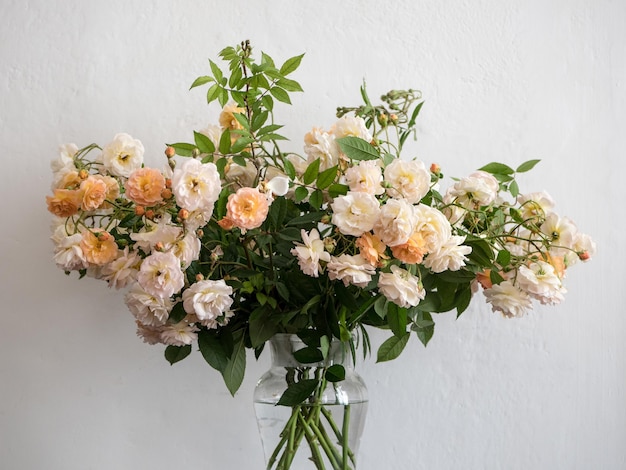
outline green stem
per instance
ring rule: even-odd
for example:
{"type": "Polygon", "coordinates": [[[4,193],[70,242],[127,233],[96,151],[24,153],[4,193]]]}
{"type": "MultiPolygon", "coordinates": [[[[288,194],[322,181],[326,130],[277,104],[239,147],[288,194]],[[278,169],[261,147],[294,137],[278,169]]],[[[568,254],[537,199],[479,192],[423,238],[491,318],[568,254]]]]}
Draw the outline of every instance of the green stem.
{"type": "Polygon", "coordinates": [[[342,430],[342,434],[343,438],[342,443],[343,458],[342,460],[343,466],[343,470],[348,470],[348,464],[349,444],[348,440],[349,436],[350,410],[350,405],[344,405],[344,412],[342,430]]]}

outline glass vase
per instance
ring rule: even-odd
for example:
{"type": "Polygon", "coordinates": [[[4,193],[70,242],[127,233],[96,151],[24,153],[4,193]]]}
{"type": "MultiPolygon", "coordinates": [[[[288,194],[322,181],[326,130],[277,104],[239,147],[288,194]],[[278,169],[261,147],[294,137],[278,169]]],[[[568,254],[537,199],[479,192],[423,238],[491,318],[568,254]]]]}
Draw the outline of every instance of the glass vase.
{"type": "Polygon", "coordinates": [[[368,401],[367,389],[361,377],[355,372],[352,355],[349,345],[338,340],[331,342],[325,360],[314,363],[301,363],[295,359],[293,353],[307,347],[296,335],[278,334],[269,341],[272,358],[271,368],[259,379],[254,392],[254,407],[266,461],[266,469],[285,470],[318,469],[355,470],[357,452],[364,427],[368,401]],[[305,399],[298,405],[277,404],[289,386],[291,392],[300,392],[305,399]],[[333,381],[332,372],[338,368],[330,367],[340,363],[345,371],[344,380],[333,381]]]}

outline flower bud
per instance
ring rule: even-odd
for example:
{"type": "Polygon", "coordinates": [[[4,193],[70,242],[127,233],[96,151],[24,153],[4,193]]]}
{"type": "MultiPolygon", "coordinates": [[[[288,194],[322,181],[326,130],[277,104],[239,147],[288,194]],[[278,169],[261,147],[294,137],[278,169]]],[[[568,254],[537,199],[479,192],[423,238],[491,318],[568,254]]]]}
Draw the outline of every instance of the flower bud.
{"type": "Polygon", "coordinates": [[[78,174],[80,179],[83,180],[87,179],[89,175],[88,171],[84,169],[81,169],[78,174]]]}
{"type": "Polygon", "coordinates": [[[141,217],[142,216],[145,214],[145,209],[143,206],[137,205],[135,208],[135,213],[136,215],[141,217]]]}
{"type": "Polygon", "coordinates": [[[161,252],[165,251],[164,250],[164,244],[161,242],[157,242],[154,247],[155,250],[161,252]]]}
{"type": "Polygon", "coordinates": [[[378,123],[382,126],[385,127],[388,123],[388,116],[384,113],[382,113],[377,116],[378,123]]]}
{"type": "Polygon", "coordinates": [[[432,163],[430,167],[430,172],[436,175],[440,175],[441,171],[441,167],[436,163],[432,163]]]}
{"type": "Polygon", "coordinates": [[[192,151],[192,156],[193,158],[197,158],[201,153],[199,149],[198,148],[194,148],[192,151]]]}
{"type": "Polygon", "coordinates": [[[195,277],[196,281],[199,281],[197,282],[204,280],[204,275],[201,273],[197,273],[195,277]]]}
{"type": "Polygon", "coordinates": [[[323,224],[327,225],[330,224],[331,220],[331,216],[327,214],[323,216],[320,222],[323,224]]]}
{"type": "Polygon", "coordinates": [[[178,218],[181,220],[186,220],[189,216],[189,211],[186,209],[180,209],[178,213],[178,218]]]}
{"type": "Polygon", "coordinates": [[[581,261],[586,261],[590,259],[591,257],[591,256],[588,251],[578,252],[578,256],[581,261]]]}
{"type": "Polygon", "coordinates": [[[165,150],[165,154],[167,157],[169,159],[175,156],[176,152],[174,148],[170,146],[167,146],[165,150]]]}
{"type": "Polygon", "coordinates": [[[148,210],[145,212],[145,216],[149,219],[153,219],[155,215],[155,214],[153,210],[148,210]]]}
{"type": "Polygon", "coordinates": [[[203,230],[201,229],[197,229],[196,232],[197,237],[199,238],[203,238],[204,234],[203,230]]]}
{"type": "Polygon", "coordinates": [[[173,194],[172,193],[171,189],[167,188],[165,188],[161,193],[161,197],[166,200],[171,198],[173,194]]]}
{"type": "Polygon", "coordinates": [[[170,178],[166,178],[165,180],[165,184],[166,188],[171,188],[172,186],[172,180],[170,178]]]}
{"type": "Polygon", "coordinates": [[[176,166],[176,161],[173,159],[169,159],[168,162],[169,165],[172,170],[174,170],[176,166]]]}
{"type": "Polygon", "coordinates": [[[390,122],[394,125],[398,123],[398,116],[395,114],[390,114],[389,118],[390,122]]]}

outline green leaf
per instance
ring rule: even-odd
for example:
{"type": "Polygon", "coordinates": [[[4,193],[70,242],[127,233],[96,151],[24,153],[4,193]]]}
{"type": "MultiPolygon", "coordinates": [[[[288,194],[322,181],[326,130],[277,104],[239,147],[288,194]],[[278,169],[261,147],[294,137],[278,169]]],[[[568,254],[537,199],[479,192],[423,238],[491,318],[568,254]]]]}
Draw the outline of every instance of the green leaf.
{"type": "Polygon", "coordinates": [[[533,159],[535,160],[530,160],[525,162],[518,166],[518,167],[515,172],[521,173],[526,172],[534,168],[535,165],[541,161],[538,159],[533,159]]]}
{"type": "Polygon", "coordinates": [[[369,143],[360,138],[352,136],[348,136],[337,139],[336,140],[341,150],[345,155],[354,160],[370,160],[379,159],[380,157],[378,150],[369,143]]]}
{"type": "Polygon", "coordinates": [[[287,159],[284,159],[283,162],[284,170],[289,179],[293,181],[295,179],[296,175],[296,171],[294,166],[292,162],[287,159]]]}
{"type": "Polygon", "coordinates": [[[511,175],[515,173],[515,170],[504,164],[496,162],[492,162],[478,169],[490,173],[494,175],[511,175]]]}
{"type": "Polygon", "coordinates": [[[282,88],[289,92],[302,92],[303,90],[301,86],[297,81],[285,78],[282,78],[277,81],[277,85],[282,88]]]}
{"type": "Polygon", "coordinates": [[[340,364],[333,364],[326,370],[325,377],[327,381],[332,383],[339,382],[345,379],[345,368],[340,364]]]}
{"type": "Polygon", "coordinates": [[[194,140],[197,147],[202,153],[210,154],[215,152],[215,146],[208,136],[194,131],[194,140]]]}
{"type": "Polygon", "coordinates": [[[219,83],[223,85],[222,80],[223,82],[223,74],[219,67],[211,60],[209,60],[211,69],[217,83],[219,83]]]}
{"type": "Polygon", "coordinates": [[[222,89],[218,83],[215,83],[208,89],[207,94],[207,103],[210,103],[209,104],[219,98],[221,94],[222,89]]]}
{"type": "Polygon", "coordinates": [[[329,195],[333,198],[334,198],[341,195],[345,195],[349,192],[349,187],[347,185],[335,183],[329,186],[328,191],[329,195]]]}
{"type": "Polygon", "coordinates": [[[513,180],[510,184],[509,187],[509,191],[514,198],[515,198],[518,196],[519,192],[519,187],[517,181],[513,180]]]}
{"type": "Polygon", "coordinates": [[[299,66],[304,55],[305,54],[300,54],[302,55],[295,56],[288,59],[285,62],[281,67],[279,71],[281,75],[285,76],[295,71],[299,66]]]}
{"type": "Polygon", "coordinates": [[[511,258],[511,254],[508,250],[504,249],[503,249],[498,252],[496,259],[496,262],[502,266],[507,266],[510,262],[511,258]]]}
{"type": "Polygon", "coordinates": [[[244,340],[243,342],[243,337],[236,343],[232,354],[222,374],[226,385],[232,396],[234,396],[236,392],[240,387],[244,377],[245,373],[246,358],[244,340]]]}
{"type": "Polygon", "coordinates": [[[172,365],[182,360],[188,356],[191,352],[191,345],[179,346],[173,346],[171,345],[166,347],[164,354],[167,361],[172,365]]]}
{"type": "Polygon", "coordinates": [[[212,367],[220,372],[225,370],[228,363],[228,355],[223,343],[213,334],[205,330],[201,330],[198,334],[198,343],[199,349],[206,362],[212,367]]]}
{"type": "Polygon", "coordinates": [[[190,88],[191,89],[205,84],[209,82],[214,81],[214,78],[210,76],[202,76],[195,79],[190,88]]]}
{"type": "Polygon", "coordinates": [[[231,142],[231,137],[229,129],[225,129],[222,134],[220,138],[219,145],[219,152],[224,155],[228,154],[230,152],[231,142]]]}
{"type": "Polygon", "coordinates": [[[387,315],[387,319],[389,326],[396,337],[401,338],[406,334],[406,330],[408,322],[407,310],[398,306],[394,303],[390,302],[388,306],[387,315]]]}
{"type": "Polygon", "coordinates": [[[315,347],[309,346],[298,350],[293,353],[294,358],[299,362],[304,364],[308,364],[320,362],[323,360],[323,355],[321,350],[315,347]]]}
{"type": "Polygon", "coordinates": [[[241,83],[242,75],[242,71],[240,67],[237,67],[232,70],[231,76],[228,83],[230,88],[239,89],[241,89],[244,85],[244,83],[241,83]]]}
{"type": "Polygon", "coordinates": [[[187,157],[191,156],[193,152],[196,147],[195,145],[187,143],[175,143],[173,144],[169,144],[167,145],[172,147],[176,150],[176,154],[180,156],[187,157]]]}
{"type": "Polygon", "coordinates": [[[309,202],[314,209],[319,210],[321,207],[324,201],[324,197],[323,192],[319,189],[317,189],[311,193],[309,198],[309,202]]]}
{"type": "Polygon", "coordinates": [[[183,320],[187,314],[184,309],[182,301],[174,305],[174,306],[171,311],[169,316],[169,320],[173,323],[177,323],[183,320]]]}
{"type": "Polygon", "coordinates": [[[410,337],[410,333],[406,332],[402,337],[393,336],[388,339],[379,347],[377,355],[377,362],[381,362],[393,360],[399,356],[405,347],[410,337]]]}
{"type": "Polygon", "coordinates": [[[415,332],[418,338],[425,347],[434,335],[434,327],[435,325],[430,314],[430,313],[421,312],[419,318],[414,324],[412,328],[415,332]]]}
{"type": "Polygon", "coordinates": [[[338,166],[334,166],[323,171],[319,174],[317,178],[316,183],[317,188],[322,190],[327,188],[334,182],[337,177],[338,170],[338,166]]]}
{"type": "Polygon", "coordinates": [[[277,328],[270,318],[270,311],[265,308],[258,308],[251,313],[249,321],[249,333],[252,347],[255,348],[261,345],[271,338],[277,332],[277,328]]]}
{"type": "Polygon", "coordinates": [[[316,379],[306,379],[290,384],[278,401],[277,405],[287,406],[292,407],[300,404],[310,397],[319,385],[319,381],[316,379]]]}
{"type": "Polygon", "coordinates": [[[299,202],[303,200],[308,197],[309,193],[306,187],[300,186],[299,186],[295,189],[294,194],[296,203],[297,202],[299,202]]]}
{"type": "Polygon", "coordinates": [[[290,99],[287,91],[286,91],[282,88],[275,86],[271,88],[270,87],[270,91],[271,95],[279,101],[284,103],[291,104],[291,100],[290,99]]]}
{"type": "Polygon", "coordinates": [[[302,176],[303,182],[307,185],[313,183],[317,179],[319,172],[320,162],[320,158],[314,160],[309,165],[302,176]]]}

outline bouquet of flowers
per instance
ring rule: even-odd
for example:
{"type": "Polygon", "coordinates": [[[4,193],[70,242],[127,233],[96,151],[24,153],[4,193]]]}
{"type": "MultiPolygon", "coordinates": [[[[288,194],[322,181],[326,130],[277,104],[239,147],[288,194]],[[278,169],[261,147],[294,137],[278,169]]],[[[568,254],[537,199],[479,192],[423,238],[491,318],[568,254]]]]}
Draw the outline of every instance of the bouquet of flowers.
{"type": "MultiPolygon", "coordinates": [[[[125,302],[136,321],[138,335],[148,344],[165,344],[165,355],[170,364],[185,359],[195,345],[209,364],[220,372],[233,395],[244,378],[247,347],[260,354],[266,342],[279,333],[297,334],[306,344],[310,363],[324,358],[332,337],[369,352],[368,326],[387,329],[390,337],[377,349],[377,361],[393,360],[400,354],[413,333],[425,346],[434,334],[434,314],[453,310],[462,315],[479,289],[493,309],[507,317],[520,317],[532,308],[533,301],[551,305],[563,301],[565,271],[579,261],[588,261],[596,249],[590,237],[578,231],[573,221],[554,212],[554,202],[546,192],[521,193],[515,175],[532,169],[539,160],[530,160],[514,168],[491,162],[468,176],[456,179],[444,190],[440,165],[400,157],[405,143],[412,135],[423,101],[416,90],[394,90],[382,96],[380,105],[372,103],[363,85],[361,106],[337,108],[337,120],[330,129],[314,128],[304,136],[303,156],[283,149],[282,127],[275,118],[276,104],[290,104],[290,94],[303,91],[298,82],[289,77],[298,68],[303,55],[290,58],[279,66],[265,52],[255,61],[249,42],[219,52],[227,67],[210,62],[210,74],[194,80],[192,87],[208,86],[207,101],[222,106],[219,123],[193,133],[192,142],[165,144],[166,164],[160,169],[143,166],[144,147],[140,141],[122,132],[104,147],[65,145],[52,164],[54,179],[47,209],[56,216],[53,228],[54,260],[61,269],[100,279],[117,289],[127,289],[125,302]]],[[[319,379],[306,394],[291,394],[290,407],[302,402],[323,382],[319,379]]],[[[342,380],[341,370],[334,367],[330,382],[342,380]]]]}

